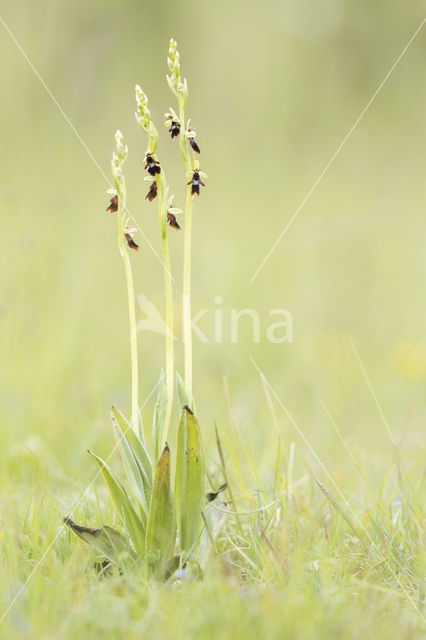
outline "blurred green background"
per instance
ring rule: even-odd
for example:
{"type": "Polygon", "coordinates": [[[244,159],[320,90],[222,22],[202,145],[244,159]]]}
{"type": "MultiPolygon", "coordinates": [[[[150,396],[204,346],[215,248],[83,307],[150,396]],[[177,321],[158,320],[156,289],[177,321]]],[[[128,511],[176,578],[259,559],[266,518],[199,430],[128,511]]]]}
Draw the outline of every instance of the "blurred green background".
{"type": "MultiPolygon", "coordinates": [[[[195,396],[207,440],[212,443],[212,427],[229,428],[222,377],[228,378],[233,413],[262,470],[267,468],[277,439],[257,372],[249,359],[253,357],[327,466],[339,477],[349,464],[319,400],[323,399],[357,456],[381,479],[391,456],[388,437],[350,343],[354,340],[396,440],[410,419],[403,450],[409,466],[419,453],[426,406],[425,209],[425,76],[426,32],[424,27],[252,285],[249,280],[420,23],[424,13],[424,2],[326,0],[176,2],[45,0],[2,3],[1,16],[105,172],[109,172],[115,130],[120,127],[130,148],[127,170],[130,209],[157,251],[160,247],[155,206],[145,203],[142,158],[146,144],[134,120],[134,85],[139,82],[150,98],[151,111],[161,133],[159,152],[179,204],[184,203],[185,183],[179,151],[162,125],[163,115],[174,102],[165,81],[169,37],[176,37],[190,90],[188,112],[197,131],[208,182],[194,208],[193,308],[209,310],[200,325],[212,342],[194,342],[195,396]],[[213,342],[213,321],[217,295],[226,322],[231,309],[253,308],[261,317],[261,342],[253,345],[249,321],[234,345],[225,322],[223,344],[213,342]],[[265,335],[270,309],[286,308],[294,317],[294,343],[269,345],[265,335]]],[[[0,192],[2,222],[0,290],[1,363],[0,384],[2,460],[18,479],[31,477],[35,460],[59,474],[84,478],[93,472],[93,465],[84,452],[89,447],[106,456],[113,444],[108,408],[114,403],[129,413],[130,370],[125,281],[117,246],[114,219],[104,212],[108,201],[104,179],[3,26],[0,30],[1,79],[0,124],[1,149],[0,192]]],[[[136,289],[163,309],[162,267],[140,235],[141,251],[132,256],[136,289]]],[[[151,392],[164,361],[163,337],[145,332],[140,337],[142,399],[151,392]]],[[[177,317],[180,313],[182,233],[170,233],[177,317]]],[[[276,407],[287,447],[295,439],[298,452],[314,462],[283,411],[276,407]]],[[[183,373],[182,344],[177,344],[178,369],[183,373]]],[[[152,398],[145,410],[147,424],[153,411],[152,398]]]]}

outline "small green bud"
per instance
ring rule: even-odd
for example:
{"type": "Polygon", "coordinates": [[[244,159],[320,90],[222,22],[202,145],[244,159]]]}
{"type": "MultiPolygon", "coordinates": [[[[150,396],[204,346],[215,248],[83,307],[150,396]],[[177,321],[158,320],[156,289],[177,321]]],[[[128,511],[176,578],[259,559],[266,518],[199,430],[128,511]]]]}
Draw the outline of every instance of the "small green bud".
{"type": "Polygon", "coordinates": [[[136,111],[135,115],[137,122],[149,139],[149,152],[154,153],[158,144],[158,133],[153,123],[152,124],[151,114],[148,108],[148,98],[139,85],[136,85],[135,90],[137,111],[136,111]]]}
{"type": "Polygon", "coordinates": [[[188,96],[188,88],[186,79],[181,80],[180,67],[180,57],[177,48],[177,44],[175,40],[171,39],[170,42],[168,58],[168,65],[171,75],[167,77],[167,81],[172,92],[182,103],[183,108],[185,108],[188,96]]]}
{"type": "Polygon", "coordinates": [[[128,149],[126,145],[124,145],[124,140],[123,135],[120,130],[117,130],[115,135],[116,145],[116,154],[115,154],[117,158],[118,164],[122,164],[127,158],[128,153],[128,149]]]}

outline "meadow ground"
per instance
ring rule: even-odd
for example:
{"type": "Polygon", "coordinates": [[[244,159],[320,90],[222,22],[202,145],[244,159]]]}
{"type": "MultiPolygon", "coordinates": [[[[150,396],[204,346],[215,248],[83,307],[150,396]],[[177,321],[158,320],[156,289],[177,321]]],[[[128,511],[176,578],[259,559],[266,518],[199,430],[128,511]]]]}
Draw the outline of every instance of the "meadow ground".
{"type": "MultiPolygon", "coordinates": [[[[0,238],[0,638],[184,637],[211,638],[422,638],[424,633],[424,444],[426,356],[424,286],[426,276],[424,167],[426,163],[424,132],[426,26],[421,29],[305,203],[304,199],[425,17],[421,1],[402,8],[396,0],[354,4],[345,0],[328,0],[319,12],[316,2],[270,2],[267,6],[220,0],[209,6],[193,1],[149,7],[132,2],[44,0],[36,4],[26,1],[2,5],[0,35],[2,85],[0,198],[3,233],[0,238]],[[202,581],[187,577],[166,586],[148,584],[140,573],[98,575],[94,552],[61,525],[65,513],[84,524],[120,526],[105,489],[86,450],[106,457],[115,445],[108,412],[113,404],[130,413],[130,377],[126,292],[113,221],[105,212],[107,185],[99,167],[108,175],[115,130],[120,126],[131,149],[126,171],[131,211],[144,232],[139,253],[132,256],[136,290],[163,312],[162,268],[147,242],[160,251],[156,216],[144,200],[143,164],[144,143],[134,121],[134,85],[138,81],[149,95],[151,110],[162,135],[159,151],[181,205],[186,190],[176,149],[163,132],[162,117],[172,101],[164,78],[169,37],[178,39],[185,74],[190,82],[190,111],[208,180],[194,211],[193,310],[206,310],[199,325],[209,342],[194,339],[194,388],[210,474],[221,481],[214,427],[222,434],[229,479],[241,520],[230,513],[202,581]],[[287,309],[294,321],[294,341],[272,344],[266,332],[274,309],[287,309]],[[89,156],[6,29],[6,24],[93,154],[89,156]],[[238,341],[232,339],[232,312],[252,309],[260,320],[258,341],[249,316],[241,318],[238,341]],[[304,206],[254,280],[253,275],[302,202],[304,206]],[[217,317],[221,317],[222,337],[218,340],[217,317]]],[[[151,394],[164,363],[162,335],[140,331],[141,389],[145,425],[152,421],[154,400],[151,394]]],[[[176,317],[181,317],[181,232],[170,236],[176,317]]],[[[178,415],[175,408],[169,444],[175,446],[178,415]]],[[[178,371],[184,369],[181,340],[176,341],[178,371]]],[[[114,453],[112,465],[120,472],[120,460],[114,453]]]]}

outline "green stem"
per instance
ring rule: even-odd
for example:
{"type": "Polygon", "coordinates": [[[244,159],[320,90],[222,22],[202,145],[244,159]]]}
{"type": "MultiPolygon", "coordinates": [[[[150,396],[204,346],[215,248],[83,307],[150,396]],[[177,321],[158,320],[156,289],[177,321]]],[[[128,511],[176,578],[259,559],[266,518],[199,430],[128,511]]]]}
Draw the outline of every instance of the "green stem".
{"type": "MultiPolygon", "coordinates": [[[[183,312],[184,361],[185,363],[185,387],[188,394],[192,399],[192,329],[191,325],[192,317],[191,289],[192,271],[192,263],[191,259],[192,249],[192,219],[193,197],[191,193],[191,187],[189,184],[187,192],[185,211],[184,248],[183,281],[183,298],[182,302],[183,312]]],[[[180,147],[185,166],[188,173],[192,172],[192,163],[188,151],[187,141],[184,134],[185,130],[185,112],[183,100],[179,97],[179,114],[181,126],[180,147]]]]}
{"type": "Polygon", "coordinates": [[[138,396],[139,379],[138,370],[138,360],[137,337],[136,324],[135,301],[133,282],[132,271],[124,234],[125,215],[124,210],[124,204],[120,200],[120,211],[117,217],[118,223],[118,234],[120,251],[124,264],[127,287],[129,317],[132,379],[132,408],[131,423],[134,430],[138,432],[138,415],[139,411],[138,396]]]}
{"type": "Polygon", "coordinates": [[[166,379],[167,401],[163,438],[166,442],[170,423],[173,403],[174,389],[174,324],[173,301],[173,291],[171,270],[168,241],[167,228],[167,208],[168,190],[163,172],[157,178],[159,220],[161,231],[162,254],[164,274],[165,290],[166,324],[167,329],[166,334],[166,379]]]}
{"type": "Polygon", "coordinates": [[[190,188],[188,188],[185,211],[184,244],[183,286],[183,322],[184,344],[185,355],[184,359],[185,363],[185,386],[188,394],[192,399],[192,348],[191,307],[191,280],[192,262],[191,258],[192,250],[192,209],[193,199],[190,188]]]}

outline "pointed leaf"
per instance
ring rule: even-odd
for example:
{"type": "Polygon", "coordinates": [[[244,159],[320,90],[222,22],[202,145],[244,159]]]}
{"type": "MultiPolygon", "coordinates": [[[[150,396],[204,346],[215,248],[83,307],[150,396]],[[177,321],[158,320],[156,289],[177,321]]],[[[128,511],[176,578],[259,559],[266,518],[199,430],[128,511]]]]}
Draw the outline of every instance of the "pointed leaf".
{"type": "Polygon", "coordinates": [[[153,422],[153,430],[152,439],[154,450],[154,465],[158,462],[163,445],[163,440],[162,440],[164,431],[165,419],[167,408],[167,393],[164,375],[162,371],[161,373],[159,384],[160,388],[158,394],[154,411],[153,422]]]}
{"type": "Polygon", "coordinates": [[[113,426],[117,442],[119,446],[121,454],[129,482],[133,492],[141,507],[141,515],[146,526],[149,502],[148,504],[146,493],[146,487],[148,483],[144,470],[139,466],[128,438],[129,429],[123,431],[112,410],[112,418],[113,426]]]}
{"type": "Polygon", "coordinates": [[[139,438],[143,446],[145,447],[145,439],[142,415],[140,408],[138,408],[138,422],[139,438]]]}
{"type": "Polygon", "coordinates": [[[198,421],[188,406],[184,405],[182,414],[178,429],[175,486],[175,492],[176,508],[180,545],[182,551],[190,552],[199,537],[202,526],[201,510],[204,503],[204,460],[202,451],[201,436],[198,421]]]}
{"type": "Polygon", "coordinates": [[[112,417],[113,425],[119,427],[131,449],[134,459],[139,469],[143,483],[143,488],[148,512],[149,505],[151,497],[152,485],[152,463],[146,447],[134,431],[129,423],[117,408],[113,406],[112,411],[112,417]]]}
{"type": "Polygon", "coordinates": [[[119,481],[112,470],[107,463],[90,451],[88,452],[94,457],[100,468],[115,506],[120,516],[123,520],[129,536],[132,541],[136,551],[140,556],[144,551],[144,532],[145,528],[142,522],[137,515],[132,506],[124,488],[119,481]]]}
{"type": "Polygon", "coordinates": [[[194,402],[191,395],[187,391],[185,387],[185,383],[179,373],[176,373],[177,392],[177,396],[179,404],[179,408],[182,409],[186,404],[192,411],[196,411],[195,410],[194,402]]]}
{"type": "Polygon", "coordinates": [[[176,535],[176,523],[173,494],[171,489],[170,468],[170,451],[168,445],[166,444],[156,468],[151,502],[146,533],[146,550],[148,562],[152,568],[156,567],[167,562],[173,554],[175,545],[176,535]]]}
{"type": "Polygon", "coordinates": [[[92,528],[79,525],[72,521],[70,518],[66,517],[63,522],[78,536],[86,542],[97,549],[104,557],[112,562],[116,562],[121,554],[127,554],[134,555],[126,540],[118,531],[108,526],[104,526],[100,528],[92,528]]]}

